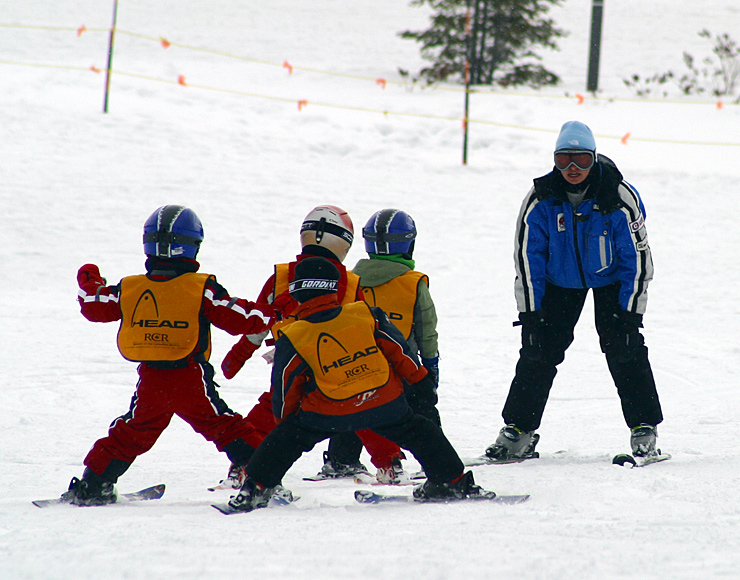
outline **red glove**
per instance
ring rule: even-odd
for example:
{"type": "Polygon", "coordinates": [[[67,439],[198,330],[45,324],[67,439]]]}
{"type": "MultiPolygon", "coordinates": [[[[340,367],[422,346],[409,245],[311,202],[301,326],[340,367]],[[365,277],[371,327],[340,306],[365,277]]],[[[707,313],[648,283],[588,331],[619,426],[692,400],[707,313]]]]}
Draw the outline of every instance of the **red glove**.
{"type": "Polygon", "coordinates": [[[283,320],[294,311],[298,304],[296,300],[292,296],[287,290],[275,297],[271,305],[283,320]]]}
{"type": "Polygon", "coordinates": [[[85,264],[78,270],[77,277],[78,284],[80,288],[84,288],[92,283],[95,286],[104,286],[107,282],[100,274],[98,266],[94,264],[85,264]]]}
{"type": "Polygon", "coordinates": [[[260,346],[260,344],[255,344],[249,340],[248,335],[243,335],[240,339],[231,349],[227,354],[221,363],[221,367],[223,374],[226,379],[231,379],[239,372],[245,363],[260,346]]]}

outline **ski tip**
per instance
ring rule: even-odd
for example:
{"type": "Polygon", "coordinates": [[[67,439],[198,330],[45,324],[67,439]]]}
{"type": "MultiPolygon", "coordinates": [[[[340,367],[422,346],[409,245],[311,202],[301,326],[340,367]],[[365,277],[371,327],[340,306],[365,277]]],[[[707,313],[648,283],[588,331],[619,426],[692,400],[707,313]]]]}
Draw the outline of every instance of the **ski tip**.
{"type": "Polygon", "coordinates": [[[633,468],[637,463],[635,459],[631,454],[622,453],[614,456],[612,460],[612,464],[623,466],[628,465],[633,468]]]}
{"type": "Polygon", "coordinates": [[[239,513],[251,511],[252,510],[237,510],[233,508],[227,503],[221,504],[211,504],[211,508],[212,507],[217,510],[221,513],[225,515],[232,515],[236,513],[239,513]]]}
{"type": "Polygon", "coordinates": [[[354,493],[354,497],[357,502],[362,503],[378,503],[379,499],[378,495],[372,491],[366,490],[356,490],[354,493]]]}
{"type": "Polygon", "coordinates": [[[164,495],[166,487],[165,484],[159,484],[142,490],[133,494],[119,494],[119,500],[134,499],[142,499],[147,500],[160,499],[164,495]]]}
{"type": "Polygon", "coordinates": [[[228,515],[228,513],[230,513],[228,509],[228,504],[211,504],[211,507],[217,510],[223,514],[228,515]]]}

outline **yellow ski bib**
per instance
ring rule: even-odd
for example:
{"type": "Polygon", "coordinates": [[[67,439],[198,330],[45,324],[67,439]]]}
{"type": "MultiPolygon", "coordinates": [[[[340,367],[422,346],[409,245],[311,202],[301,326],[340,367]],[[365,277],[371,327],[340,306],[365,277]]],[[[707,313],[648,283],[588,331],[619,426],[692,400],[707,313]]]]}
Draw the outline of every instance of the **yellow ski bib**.
{"type": "Polygon", "coordinates": [[[419,281],[423,279],[428,286],[429,282],[428,277],[423,273],[411,270],[383,284],[373,287],[363,287],[362,291],[367,304],[381,308],[387,314],[389,319],[401,332],[407,340],[412,333],[414,309],[416,304],[419,281]]]}
{"type": "Polygon", "coordinates": [[[286,335],[300,356],[311,368],[318,387],[324,395],[333,400],[342,401],[382,387],[388,382],[390,375],[389,363],[377,345],[374,337],[375,320],[366,303],[356,302],[342,307],[341,313],[333,320],[316,323],[301,320],[290,324],[281,329],[280,333],[286,335]]]}
{"type": "MultiPolygon", "coordinates": [[[[210,278],[209,274],[187,273],[166,281],[154,281],[143,275],[125,277],[121,282],[120,302],[122,317],[117,340],[120,353],[128,360],[136,362],[161,361],[177,361],[187,357],[197,349],[200,332],[200,313],[206,281],[210,278]]],[[[209,358],[211,348],[209,336],[205,359],[209,358]]]]}

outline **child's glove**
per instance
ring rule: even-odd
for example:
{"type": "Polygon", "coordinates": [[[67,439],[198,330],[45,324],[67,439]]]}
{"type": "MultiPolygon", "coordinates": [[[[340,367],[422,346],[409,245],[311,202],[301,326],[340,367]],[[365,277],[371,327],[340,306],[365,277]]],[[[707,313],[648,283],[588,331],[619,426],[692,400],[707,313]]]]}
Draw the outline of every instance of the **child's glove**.
{"type": "Polygon", "coordinates": [[[431,358],[421,358],[422,365],[426,368],[430,377],[434,381],[435,390],[439,385],[439,356],[431,358]]]}
{"type": "Polygon", "coordinates": [[[222,362],[221,367],[223,374],[226,379],[231,379],[240,371],[244,364],[261,345],[263,339],[266,333],[261,333],[256,335],[243,335],[227,354],[222,362]]]}
{"type": "Polygon", "coordinates": [[[275,297],[271,305],[275,310],[279,320],[284,320],[289,315],[290,315],[297,305],[297,302],[290,294],[287,290],[275,297]]]}
{"type": "Polygon", "coordinates": [[[408,386],[405,391],[408,404],[414,413],[421,415],[429,419],[437,425],[441,425],[439,413],[436,407],[438,400],[436,388],[432,377],[429,373],[423,378],[417,382],[408,386]]]}
{"type": "Polygon", "coordinates": [[[102,286],[106,285],[106,281],[100,274],[98,266],[94,264],[85,264],[78,270],[77,277],[78,284],[81,289],[92,284],[95,286],[102,286]]]}

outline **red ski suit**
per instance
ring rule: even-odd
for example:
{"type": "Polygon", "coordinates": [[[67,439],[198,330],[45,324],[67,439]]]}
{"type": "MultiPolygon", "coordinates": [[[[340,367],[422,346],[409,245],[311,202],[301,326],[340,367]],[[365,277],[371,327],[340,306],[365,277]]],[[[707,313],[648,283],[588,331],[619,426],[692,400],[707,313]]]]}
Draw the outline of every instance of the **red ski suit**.
{"type": "MultiPolygon", "coordinates": [[[[254,427],[254,431],[246,441],[256,449],[262,441],[275,427],[277,423],[272,408],[272,390],[260,394],[258,402],[245,418],[254,427]]],[[[403,453],[398,445],[369,430],[360,430],[357,434],[370,455],[373,465],[379,468],[388,468],[395,457],[403,457],[403,453]]],[[[256,302],[273,304],[277,312],[284,318],[292,314],[299,304],[288,294],[287,282],[283,285],[283,275],[278,282],[278,276],[274,273],[265,283],[256,302]]],[[[335,259],[328,258],[340,272],[340,276],[337,299],[341,305],[357,301],[364,301],[364,296],[359,286],[359,279],[354,273],[352,281],[348,280],[348,272],[342,263],[335,259]],[[354,289],[353,296],[347,296],[348,288],[354,289]]],[[[252,343],[244,336],[232,349],[226,357],[234,356],[241,363],[248,359],[259,346],[252,343]]],[[[315,255],[306,253],[297,256],[295,261],[274,267],[277,271],[287,266],[288,272],[287,281],[292,280],[296,264],[306,258],[315,257],[315,255]]],[[[229,378],[234,376],[234,372],[225,375],[229,378]]]]}
{"type": "MultiPolygon", "coordinates": [[[[204,284],[202,300],[190,300],[187,306],[178,305],[178,312],[198,326],[199,337],[193,351],[185,358],[177,361],[159,360],[140,363],[138,369],[139,380],[128,412],[114,420],[106,437],[96,441],[83,463],[99,476],[108,470],[113,481],[139,456],[151,448],[175,414],[223,451],[235,462],[245,464],[249,456],[244,456],[245,441],[253,430],[244,417],[232,411],[219,396],[213,381],[214,371],[207,359],[210,352],[210,324],[233,335],[262,332],[274,323],[274,311],[270,306],[256,304],[241,298],[232,298],[213,276],[208,276],[204,284]]],[[[87,264],[78,273],[79,293],[78,298],[83,316],[93,322],[119,322],[124,326],[122,304],[130,304],[131,297],[125,296],[122,288],[129,287],[127,280],[141,277],[129,277],[117,285],[107,286],[95,265],[87,264]]],[[[151,258],[147,260],[147,278],[156,289],[156,282],[166,282],[185,277],[198,270],[199,265],[195,260],[183,259],[162,260],[151,258]]]]}

